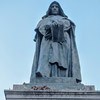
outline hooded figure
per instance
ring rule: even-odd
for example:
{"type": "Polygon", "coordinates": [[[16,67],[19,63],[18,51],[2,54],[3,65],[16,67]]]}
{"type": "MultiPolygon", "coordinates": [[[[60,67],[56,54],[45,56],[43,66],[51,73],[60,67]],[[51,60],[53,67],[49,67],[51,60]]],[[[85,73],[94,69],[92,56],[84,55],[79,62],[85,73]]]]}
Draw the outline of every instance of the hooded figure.
{"type": "Polygon", "coordinates": [[[64,13],[59,3],[55,1],[51,3],[47,12],[45,16],[43,16],[41,21],[38,24],[35,30],[36,32],[35,38],[34,40],[36,43],[36,48],[33,62],[31,75],[30,82],[30,83],[32,82],[34,77],[64,77],[66,78],[71,77],[75,78],[77,83],[80,82],[81,82],[81,77],[79,60],[78,55],[77,49],[75,41],[75,24],[70,20],[68,18],[64,13]]]}

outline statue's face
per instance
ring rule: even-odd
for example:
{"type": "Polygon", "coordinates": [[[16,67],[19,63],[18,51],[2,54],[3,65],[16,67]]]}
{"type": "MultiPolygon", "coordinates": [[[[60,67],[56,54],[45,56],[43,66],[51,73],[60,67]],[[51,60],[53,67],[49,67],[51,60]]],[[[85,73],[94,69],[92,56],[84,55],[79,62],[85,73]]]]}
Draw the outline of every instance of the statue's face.
{"type": "Polygon", "coordinates": [[[58,15],[59,13],[59,9],[58,5],[54,3],[53,5],[52,3],[51,10],[52,15],[58,15]]]}

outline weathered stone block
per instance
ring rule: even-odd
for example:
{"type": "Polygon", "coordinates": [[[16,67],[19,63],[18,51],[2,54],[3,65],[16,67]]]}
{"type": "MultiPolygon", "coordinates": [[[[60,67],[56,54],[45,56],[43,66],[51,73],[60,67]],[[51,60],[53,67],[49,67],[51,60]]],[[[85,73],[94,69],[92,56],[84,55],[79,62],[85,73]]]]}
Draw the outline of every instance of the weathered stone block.
{"type": "Polygon", "coordinates": [[[5,94],[6,100],[100,100],[100,91],[91,91],[77,90],[71,90],[73,91],[67,90],[68,91],[60,90],[62,91],[58,90],[60,91],[50,90],[5,90],[5,94]]]}

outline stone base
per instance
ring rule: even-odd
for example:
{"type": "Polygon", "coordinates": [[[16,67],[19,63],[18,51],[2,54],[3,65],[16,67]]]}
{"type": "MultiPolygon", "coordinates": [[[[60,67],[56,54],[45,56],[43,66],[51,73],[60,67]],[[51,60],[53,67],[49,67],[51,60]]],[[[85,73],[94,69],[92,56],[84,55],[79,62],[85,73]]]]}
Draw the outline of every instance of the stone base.
{"type": "Polygon", "coordinates": [[[77,90],[71,91],[67,91],[61,90],[63,91],[48,90],[5,90],[5,94],[6,100],[100,100],[100,91],[90,91],[92,92],[88,91],[77,90]]]}
{"type": "MultiPolygon", "coordinates": [[[[68,77],[70,78],[60,77],[51,77],[53,78],[49,77],[40,77],[36,78],[32,78],[34,79],[29,83],[31,84],[26,84],[25,82],[24,87],[28,88],[26,87],[31,88],[33,87],[34,90],[34,86],[37,87],[45,87],[43,86],[50,88],[50,90],[87,90],[94,91],[95,90],[94,86],[85,86],[84,84],[78,83],[77,84],[76,79],[71,77],[72,78],[68,77]]],[[[21,88],[25,89],[22,87],[24,86],[20,87],[21,88]]],[[[13,87],[16,88],[16,86],[13,87]]],[[[18,90],[18,87],[17,88],[18,90]]]]}
{"type": "Polygon", "coordinates": [[[4,91],[5,93],[6,100],[100,100],[100,91],[95,91],[95,87],[90,85],[88,86],[84,85],[80,83],[77,83],[75,79],[73,78],[66,78],[68,79],[60,77],[58,78],[34,78],[32,82],[28,83],[23,83],[22,85],[20,84],[13,85],[13,89],[11,90],[6,90],[4,91]]]}
{"type": "Polygon", "coordinates": [[[29,84],[23,83],[22,85],[18,84],[20,85],[17,84],[13,85],[13,90],[17,91],[21,91],[25,90],[23,91],[32,90],[49,90],[60,91],[64,91],[62,90],[67,91],[79,91],[77,90],[86,91],[95,91],[95,87],[93,85],[89,85],[88,87],[88,85],[84,85],[80,83],[79,83],[76,85],[72,85],[68,86],[67,83],[43,83],[39,84],[41,83],[35,84],[29,84]]]}

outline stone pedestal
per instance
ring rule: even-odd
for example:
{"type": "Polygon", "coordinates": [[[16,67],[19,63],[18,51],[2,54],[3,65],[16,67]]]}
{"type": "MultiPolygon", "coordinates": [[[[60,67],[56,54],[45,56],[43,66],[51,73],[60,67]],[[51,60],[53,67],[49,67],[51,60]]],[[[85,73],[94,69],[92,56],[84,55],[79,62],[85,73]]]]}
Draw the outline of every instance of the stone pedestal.
{"type": "Polygon", "coordinates": [[[19,90],[21,91],[17,90],[5,90],[5,94],[6,100],[100,100],[100,91],[80,91],[82,90],[74,91],[63,91],[65,90],[61,91],[47,90],[19,90]]]}
{"type": "Polygon", "coordinates": [[[11,90],[5,90],[4,93],[5,91],[5,96],[6,100],[100,100],[100,91],[95,91],[95,90],[94,86],[87,86],[80,83],[76,83],[74,79],[72,78],[64,79],[66,78],[34,78],[32,82],[28,83],[23,83],[22,85],[20,84],[13,85],[13,89],[11,90]]]}

